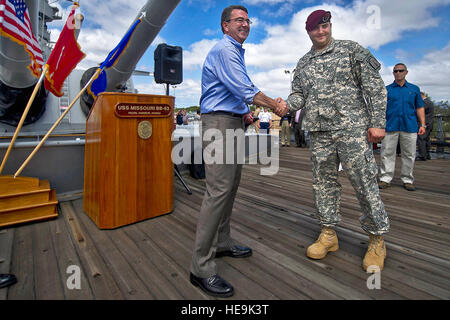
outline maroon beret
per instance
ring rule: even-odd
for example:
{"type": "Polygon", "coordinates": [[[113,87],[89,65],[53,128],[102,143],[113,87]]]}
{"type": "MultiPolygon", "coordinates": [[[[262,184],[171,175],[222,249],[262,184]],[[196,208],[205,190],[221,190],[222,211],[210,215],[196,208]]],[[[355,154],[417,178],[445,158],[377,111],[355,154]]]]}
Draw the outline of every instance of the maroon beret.
{"type": "Polygon", "coordinates": [[[309,32],[313,30],[318,24],[329,22],[331,18],[331,14],[330,11],[318,10],[316,10],[309,15],[306,22],[306,30],[309,32]]]}

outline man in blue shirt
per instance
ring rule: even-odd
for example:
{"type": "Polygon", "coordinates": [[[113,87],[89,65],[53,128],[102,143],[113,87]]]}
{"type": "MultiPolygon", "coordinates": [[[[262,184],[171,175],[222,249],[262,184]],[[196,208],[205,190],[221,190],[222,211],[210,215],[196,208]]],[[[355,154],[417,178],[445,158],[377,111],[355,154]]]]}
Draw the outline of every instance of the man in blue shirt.
{"type": "Polygon", "coordinates": [[[200,100],[206,180],[206,190],[198,219],[195,243],[191,266],[190,280],[192,284],[199,287],[206,293],[213,296],[224,297],[232,296],[234,292],[233,287],[217,274],[217,266],[214,261],[214,257],[229,256],[236,258],[252,256],[252,249],[237,244],[230,236],[230,218],[241,175],[242,164],[238,164],[234,156],[232,162],[224,151],[231,152],[226,147],[232,143],[235,156],[237,149],[236,143],[242,143],[243,136],[228,135],[231,132],[236,133],[244,129],[244,115],[250,112],[248,105],[253,104],[271,109],[280,116],[286,114],[288,110],[285,102],[280,98],[273,100],[261,92],[251,81],[247,73],[242,45],[249,35],[251,21],[249,20],[247,9],[242,6],[231,6],[224,9],[221,19],[221,25],[224,36],[209,52],[203,66],[202,75],[202,94],[200,100]],[[204,140],[214,140],[213,145],[221,147],[220,151],[216,149],[214,161],[208,160],[207,150],[210,146],[204,140]]]}
{"type": "Polygon", "coordinates": [[[380,178],[379,185],[380,189],[388,188],[394,176],[396,151],[397,143],[400,142],[402,164],[401,173],[401,179],[406,190],[411,191],[415,190],[413,183],[414,179],[413,174],[414,163],[416,155],[416,148],[417,134],[422,135],[426,132],[424,107],[424,103],[421,96],[419,87],[408,82],[405,79],[408,72],[406,65],[402,63],[399,63],[394,66],[393,73],[395,81],[386,87],[388,99],[386,113],[386,135],[382,142],[381,155],[380,178]],[[417,118],[421,124],[418,129],[417,118]]]}

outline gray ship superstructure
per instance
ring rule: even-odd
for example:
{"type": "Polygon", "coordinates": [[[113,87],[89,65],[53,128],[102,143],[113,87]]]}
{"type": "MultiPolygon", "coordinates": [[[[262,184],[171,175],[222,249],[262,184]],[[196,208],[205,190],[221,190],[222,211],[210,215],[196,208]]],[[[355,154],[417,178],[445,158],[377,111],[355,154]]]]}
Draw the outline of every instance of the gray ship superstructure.
{"type": "MultiPolygon", "coordinates": [[[[83,191],[84,146],[84,137],[87,115],[95,99],[86,93],[74,106],[22,173],[23,176],[31,176],[50,180],[59,194],[83,191]]],[[[22,47],[9,39],[0,36],[0,156],[3,158],[30,95],[37,80],[26,67],[30,64],[30,57],[22,47]]],[[[59,98],[48,92],[42,87],[31,109],[4,169],[2,174],[7,175],[14,173],[76,96],[94,72],[97,65],[87,70],[75,69],[66,80],[63,87],[63,96],[59,98]]],[[[106,69],[107,81],[106,92],[134,92],[131,76],[142,56],[160,31],[180,0],[148,0],[137,14],[131,25],[140,17],[143,21],[138,25],[131,38],[126,49],[111,68],[106,69]]],[[[52,47],[46,23],[63,19],[57,9],[49,5],[48,0],[26,0],[34,33],[41,45],[44,61],[48,60],[52,47]]]]}

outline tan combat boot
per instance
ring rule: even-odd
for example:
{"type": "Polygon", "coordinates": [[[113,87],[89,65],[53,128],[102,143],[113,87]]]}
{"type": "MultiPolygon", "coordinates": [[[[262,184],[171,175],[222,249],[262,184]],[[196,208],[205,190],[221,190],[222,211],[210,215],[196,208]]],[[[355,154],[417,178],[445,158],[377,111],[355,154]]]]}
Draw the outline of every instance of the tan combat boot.
{"type": "Polygon", "coordinates": [[[315,243],[308,247],[307,252],[307,257],[314,259],[324,259],[328,252],[336,252],[339,248],[338,243],[338,239],[335,230],[332,228],[326,227],[322,227],[322,231],[318,238],[318,239],[315,243]]]}
{"type": "Polygon", "coordinates": [[[366,272],[369,268],[369,272],[375,273],[378,267],[380,272],[384,266],[384,260],[386,257],[386,249],[384,241],[382,236],[369,235],[370,240],[367,251],[364,258],[363,263],[363,268],[366,272]]]}

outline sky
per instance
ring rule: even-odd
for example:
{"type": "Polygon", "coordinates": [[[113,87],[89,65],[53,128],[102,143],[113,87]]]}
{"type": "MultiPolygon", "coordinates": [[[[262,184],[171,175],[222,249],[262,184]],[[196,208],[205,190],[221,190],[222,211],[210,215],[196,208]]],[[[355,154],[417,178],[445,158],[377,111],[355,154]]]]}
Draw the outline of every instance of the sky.
{"type": "MultiPolygon", "coordinates": [[[[248,10],[252,23],[249,37],[244,44],[247,69],[252,82],[268,96],[288,98],[292,73],[299,59],[311,49],[311,42],[305,29],[306,18],[313,10],[322,9],[331,11],[332,34],[335,39],[352,40],[369,49],[382,65],[380,73],[386,85],[393,82],[392,67],[399,62],[405,63],[409,71],[406,80],[415,84],[435,101],[450,100],[450,0],[332,0],[326,1],[304,0],[243,0],[239,1],[217,0],[181,0],[138,63],[136,70],[154,72],[154,51],[159,43],[183,47],[183,83],[170,88],[170,94],[176,97],[176,108],[199,105],[201,90],[201,68],[207,53],[223,36],[220,26],[220,18],[223,9],[229,5],[236,4],[244,5],[248,10]]],[[[85,17],[78,41],[87,56],[77,67],[85,69],[98,65],[117,44],[138,15],[147,0],[80,0],[80,11],[85,17]]],[[[152,76],[132,76],[134,84],[139,93],[150,94],[166,94],[164,85],[155,83],[152,76]]],[[[48,23],[52,39],[56,41],[70,10],[71,1],[51,0],[51,5],[60,8],[64,19],[48,23]]]]}

